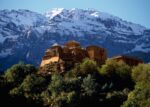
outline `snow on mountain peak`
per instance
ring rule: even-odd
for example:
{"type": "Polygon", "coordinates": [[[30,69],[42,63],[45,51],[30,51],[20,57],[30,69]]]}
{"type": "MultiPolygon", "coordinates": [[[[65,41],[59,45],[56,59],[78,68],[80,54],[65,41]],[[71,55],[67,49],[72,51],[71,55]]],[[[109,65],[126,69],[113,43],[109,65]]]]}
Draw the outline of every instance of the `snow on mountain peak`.
{"type": "Polygon", "coordinates": [[[45,15],[46,17],[51,19],[62,12],[64,9],[65,8],[56,8],[52,9],[50,12],[46,12],[45,15]]]}
{"type": "Polygon", "coordinates": [[[47,18],[46,20],[45,16],[42,16],[42,15],[35,12],[30,11],[28,10],[21,9],[17,10],[1,10],[0,13],[0,18],[2,22],[7,22],[5,23],[11,22],[17,25],[18,27],[18,25],[31,26],[35,26],[37,22],[38,24],[38,22],[42,23],[46,22],[47,18]]]}
{"type": "MultiPolygon", "coordinates": [[[[72,27],[77,25],[81,25],[80,27],[84,26],[83,27],[85,28],[85,26],[88,28],[93,26],[86,25],[88,24],[92,24],[96,25],[100,27],[99,29],[101,29],[101,28],[106,30],[110,30],[110,29],[123,34],[127,34],[128,33],[137,35],[142,34],[142,33],[146,28],[140,25],[125,21],[120,18],[107,13],[106,13],[91,9],[83,10],[85,9],[79,9],[75,8],[67,10],[68,9],[60,8],[54,8],[56,9],[52,9],[49,13],[48,11],[45,15],[48,19],[50,22],[54,22],[54,24],[57,20],[57,25],[59,24],[64,26],[67,27],[67,26],[69,27],[73,26],[72,27]],[[54,20],[56,21],[53,21],[54,20]]],[[[89,29],[87,30],[92,30],[93,28],[89,29]]]]}

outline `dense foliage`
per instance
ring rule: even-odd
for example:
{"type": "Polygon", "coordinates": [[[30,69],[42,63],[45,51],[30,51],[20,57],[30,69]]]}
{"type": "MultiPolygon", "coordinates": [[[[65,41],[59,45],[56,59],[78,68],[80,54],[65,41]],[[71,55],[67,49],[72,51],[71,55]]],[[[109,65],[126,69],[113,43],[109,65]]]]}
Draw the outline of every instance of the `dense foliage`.
{"type": "Polygon", "coordinates": [[[135,89],[131,92],[128,94],[128,98],[127,101],[125,101],[123,106],[121,107],[149,107],[150,105],[150,64],[141,64],[137,66],[138,67],[133,68],[132,73],[132,77],[136,84],[135,85],[135,89]]]}
{"type": "MultiPolygon", "coordinates": [[[[118,62],[108,59],[104,65],[98,66],[93,60],[85,59],[81,64],[77,64],[69,71],[63,74],[59,74],[57,71],[51,75],[45,76],[38,74],[38,71],[34,66],[21,63],[15,65],[8,69],[5,73],[0,76],[0,90],[1,94],[0,98],[2,102],[7,106],[24,107],[56,107],[107,107],[149,107],[150,103],[150,64],[141,64],[135,67],[131,67],[123,62],[118,62]]],[[[45,68],[47,70],[49,69],[45,68]]]]}

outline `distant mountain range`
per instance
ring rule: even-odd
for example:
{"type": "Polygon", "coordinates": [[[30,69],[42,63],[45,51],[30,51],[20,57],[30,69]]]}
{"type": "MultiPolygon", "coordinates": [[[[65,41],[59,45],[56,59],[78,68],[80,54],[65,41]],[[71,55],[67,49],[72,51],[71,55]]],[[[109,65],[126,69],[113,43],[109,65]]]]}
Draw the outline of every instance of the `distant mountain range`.
{"type": "Polygon", "coordinates": [[[44,14],[41,14],[27,10],[1,10],[0,13],[0,69],[1,71],[20,61],[33,64],[37,66],[40,64],[43,55],[45,50],[53,44],[57,43],[61,45],[70,40],[75,40],[81,43],[81,45],[85,46],[93,44],[106,48],[109,51],[107,52],[109,57],[116,55],[124,54],[141,58],[146,62],[150,62],[150,29],[143,26],[122,20],[122,19],[112,15],[94,10],[71,9],[69,10],[61,8],[56,8],[44,14]]]}

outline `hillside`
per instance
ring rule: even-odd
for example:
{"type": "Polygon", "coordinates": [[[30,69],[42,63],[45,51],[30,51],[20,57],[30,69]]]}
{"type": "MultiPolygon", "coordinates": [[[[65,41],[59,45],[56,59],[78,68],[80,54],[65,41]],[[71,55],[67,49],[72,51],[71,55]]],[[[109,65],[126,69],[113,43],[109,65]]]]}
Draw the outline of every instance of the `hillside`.
{"type": "Polygon", "coordinates": [[[99,45],[107,49],[109,57],[120,54],[126,54],[135,56],[139,57],[147,62],[150,61],[149,55],[150,51],[150,30],[140,25],[129,22],[115,16],[95,10],[70,9],[70,10],[59,8],[57,8],[43,14],[41,14],[27,10],[19,9],[21,10],[1,10],[0,13],[0,61],[1,71],[20,61],[33,64],[37,66],[40,64],[42,56],[44,55],[44,51],[54,43],[63,44],[67,41],[71,40],[75,40],[79,42],[84,46],[91,44],[99,45]]]}

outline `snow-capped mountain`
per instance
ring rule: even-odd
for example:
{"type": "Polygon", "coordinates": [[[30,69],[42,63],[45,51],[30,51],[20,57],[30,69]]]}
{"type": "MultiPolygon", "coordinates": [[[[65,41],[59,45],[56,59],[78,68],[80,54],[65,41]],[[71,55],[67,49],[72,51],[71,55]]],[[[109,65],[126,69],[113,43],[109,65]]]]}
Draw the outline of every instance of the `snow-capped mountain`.
{"type": "Polygon", "coordinates": [[[53,44],[55,43],[64,44],[64,42],[71,40],[76,40],[80,42],[84,46],[91,44],[99,45],[107,49],[109,57],[120,54],[128,54],[140,57],[147,60],[144,61],[150,61],[150,56],[146,57],[150,54],[150,30],[140,25],[125,21],[115,16],[105,13],[94,10],[71,9],[69,10],[61,8],[57,8],[43,14],[41,14],[27,10],[1,10],[0,13],[0,62],[1,70],[5,69],[11,65],[16,63],[19,61],[23,61],[27,63],[31,63],[37,66],[40,62],[45,50],[53,44]]]}

